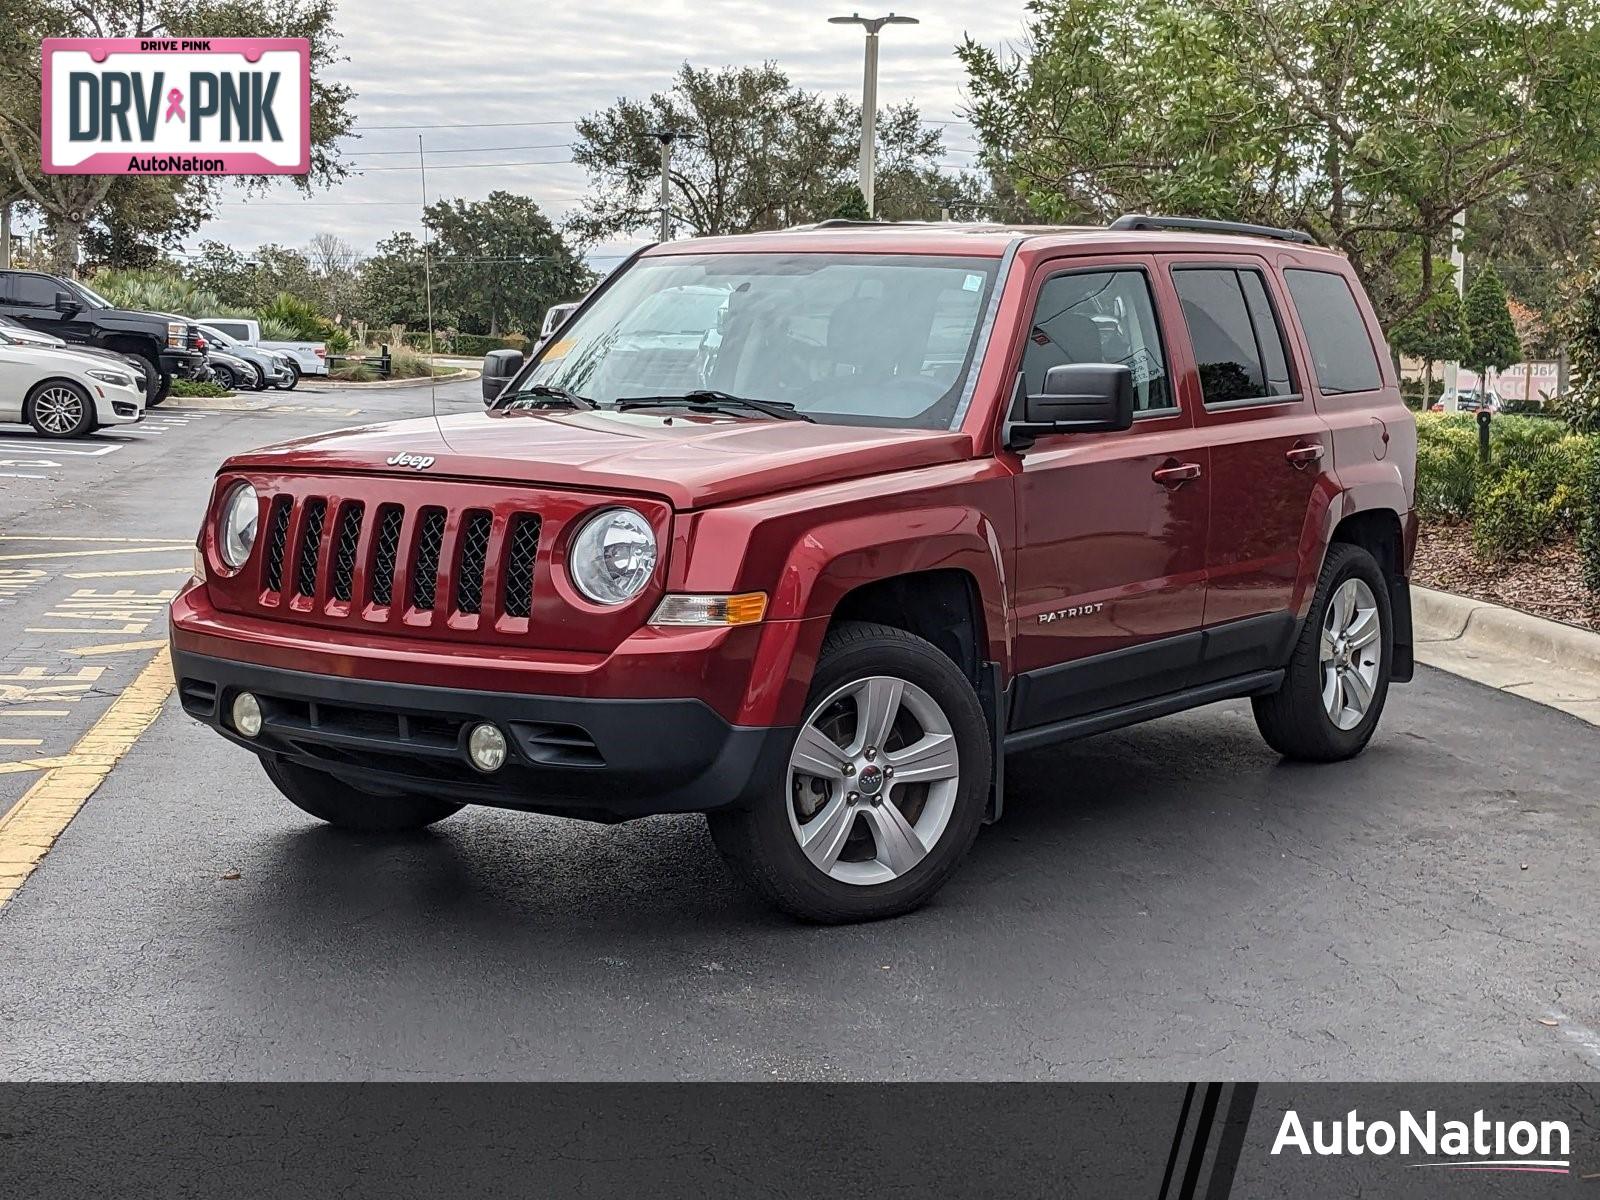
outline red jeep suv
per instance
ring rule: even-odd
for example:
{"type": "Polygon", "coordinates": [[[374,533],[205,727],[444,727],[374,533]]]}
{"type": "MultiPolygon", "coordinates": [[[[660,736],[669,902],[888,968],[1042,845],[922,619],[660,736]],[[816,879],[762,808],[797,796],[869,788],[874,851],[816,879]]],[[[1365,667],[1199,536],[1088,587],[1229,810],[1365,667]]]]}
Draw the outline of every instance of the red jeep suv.
{"type": "Polygon", "coordinates": [[[254,755],[292,803],[331,824],[364,831],[416,829],[476,803],[611,822],[668,812],[706,812],[719,849],[771,901],[811,920],[842,921],[894,915],[920,904],[950,877],[984,822],[1002,815],[1004,755],[1235,697],[1250,697],[1262,735],[1279,754],[1320,762],[1352,757],[1372,738],[1390,683],[1410,679],[1415,431],[1374,313],[1347,262],[1296,232],[1182,218],[1127,216],[1102,229],[825,222],[809,229],[654,245],[616,271],[480,412],[356,428],[237,455],[222,466],[199,538],[197,575],[172,605],[170,637],[184,709],[254,755]]]}

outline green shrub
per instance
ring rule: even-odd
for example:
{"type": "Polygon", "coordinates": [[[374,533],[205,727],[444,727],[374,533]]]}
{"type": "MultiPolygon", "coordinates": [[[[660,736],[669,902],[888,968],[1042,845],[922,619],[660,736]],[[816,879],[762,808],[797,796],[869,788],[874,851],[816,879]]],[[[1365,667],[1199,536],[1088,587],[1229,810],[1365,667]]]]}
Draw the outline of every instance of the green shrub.
{"type": "Polygon", "coordinates": [[[451,353],[465,357],[477,357],[498,349],[520,349],[510,337],[501,337],[482,335],[458,334],[450,340],[449,349],[451,353]]]}
{"type": "Polygon", "coordinates": [[[1495,562],[1522,557],[1551,539],[1556,532],[1557,521],[1543,492],[1544,484],[1531,468],[1515,465],[1496,471],[1478,487],[1472,510],[1472,540],[1477,557],[1486,561],[1495,562]]]}
{"type": "Polygon", "coordinates": [[[198,381],[183,379],[173,379],[171,387],[171,395],[175,397],[205,397],[210,398],[227,396],[231,394],[228,390],[211,381],[198,381]]]}
{"type": "Polygon", "coordinates": [[[431,376],[434,372],[426,356],[417,352],[406,346],[391,347],[391,365],[390,378],[397,379],[425,378],[431,376]]]}
{"type": "Polygon", "coordinates": [[[1581,520],[1579,536],[1579,547],[1584,585],[1593,594],[1600,597],[1600,435],[1589,437],[1589,454],[1581,491],[1581,520]]]}
{"type": "Polygon", "coordinates": [[[1417,418],[1418,446],[1416,509],[1423,518],[1462,519],[1471,514],[1479,480],[1479,472],[1476,425],[1472,417],[1443,414],[1419,414],[1417,418]]]}
{"type": "Polygon", "coordinates": [[[343,362],[329,372],[330,378],[350,382],[368,382],[378,378],[377,365],[361,360],[343,362]]]}

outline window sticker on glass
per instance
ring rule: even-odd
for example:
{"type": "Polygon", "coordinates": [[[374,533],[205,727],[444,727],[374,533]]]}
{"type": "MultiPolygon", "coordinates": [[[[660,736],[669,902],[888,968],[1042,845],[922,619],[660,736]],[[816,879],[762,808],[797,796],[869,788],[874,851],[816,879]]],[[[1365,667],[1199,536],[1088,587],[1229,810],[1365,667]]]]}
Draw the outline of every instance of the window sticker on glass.
{"type": "Polygon", "coordinates": [[[547,348],[543,357],[543,361],[548,362],[562,358],[568,354],[575,344],[574,339],[568,338],[554,343],[547,348]]]}
{"type": "Polygon", "coordinates": [[[1143,385],[1164,377],[1164,371],[1158,361],[1148,350],[1140,347],[1124,360],[1131,369],[1132,379],[1135,385],[1143,385]]]}
{"type": "Polygon", "coordinates": [[[975,273],[968,273],[965,277],[963,285],[964,290],[976,292],[981,289],[983,282],[983,276],[975,273]]]}

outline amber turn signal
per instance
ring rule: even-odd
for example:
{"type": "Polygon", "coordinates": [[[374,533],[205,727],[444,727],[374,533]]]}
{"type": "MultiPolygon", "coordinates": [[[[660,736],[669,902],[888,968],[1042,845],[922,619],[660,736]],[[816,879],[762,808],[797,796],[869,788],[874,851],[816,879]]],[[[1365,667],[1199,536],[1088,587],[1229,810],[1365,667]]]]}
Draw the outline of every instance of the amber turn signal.
{"type": "Polygon", "coordinates": [[[694,626],[734,626],[761,622],[765,614],[767,596],[763,591],[731,595],[670,595],[662,599],[650,621],[651,625],[694,626]]]}

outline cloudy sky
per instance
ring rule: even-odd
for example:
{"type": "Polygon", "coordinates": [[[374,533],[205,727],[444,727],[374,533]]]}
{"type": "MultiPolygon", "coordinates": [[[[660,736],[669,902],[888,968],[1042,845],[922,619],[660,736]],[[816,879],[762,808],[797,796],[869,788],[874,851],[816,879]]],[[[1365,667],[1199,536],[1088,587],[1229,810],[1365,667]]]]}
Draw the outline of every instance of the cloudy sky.
{"type": "MultiPolygon", "coordinates": [[[[317,232],[334,232],[365,252],[393,229],[419,229],[418,134],[426,140],[430,197],[481,198],[496,187],[529,194],[554,215],[567,211],[584,192],[584,171],[568,162],[574,118],[607,107],[620,96],[645,96],[664,87],[684,59],[701,68],[750,64],[773,58],[800,87],[860,96],[863,41],[860,27],[828,25],[826,17],[854,12],[854,6],[748,0],[596,0],[534,5],[518,0],[342,0],[338,17],[346,56],[339,75],[355,89],[358,139],[347,144],[347,159],[360,172],[335,189],[303,198],[288,185],[248,201],[230,188],[212,221],[190,242],[213,238],[246,248],[268,241],[301,246],[317,232]]],[[[964,78],[952,50],[965,34],[992,45],[1014,42],[1022,32],[1023,0],[909,0],[896,10],[919,18],[920,25],[889,27],[881,37],[880,102],[914,101],[946,134],[946,164],[964,164],[972,158],[970,129],[959,120],[964,78]]],[[[596,267],[609,265],[599,257],[621,247],[595,247],[596,267]]]]}

